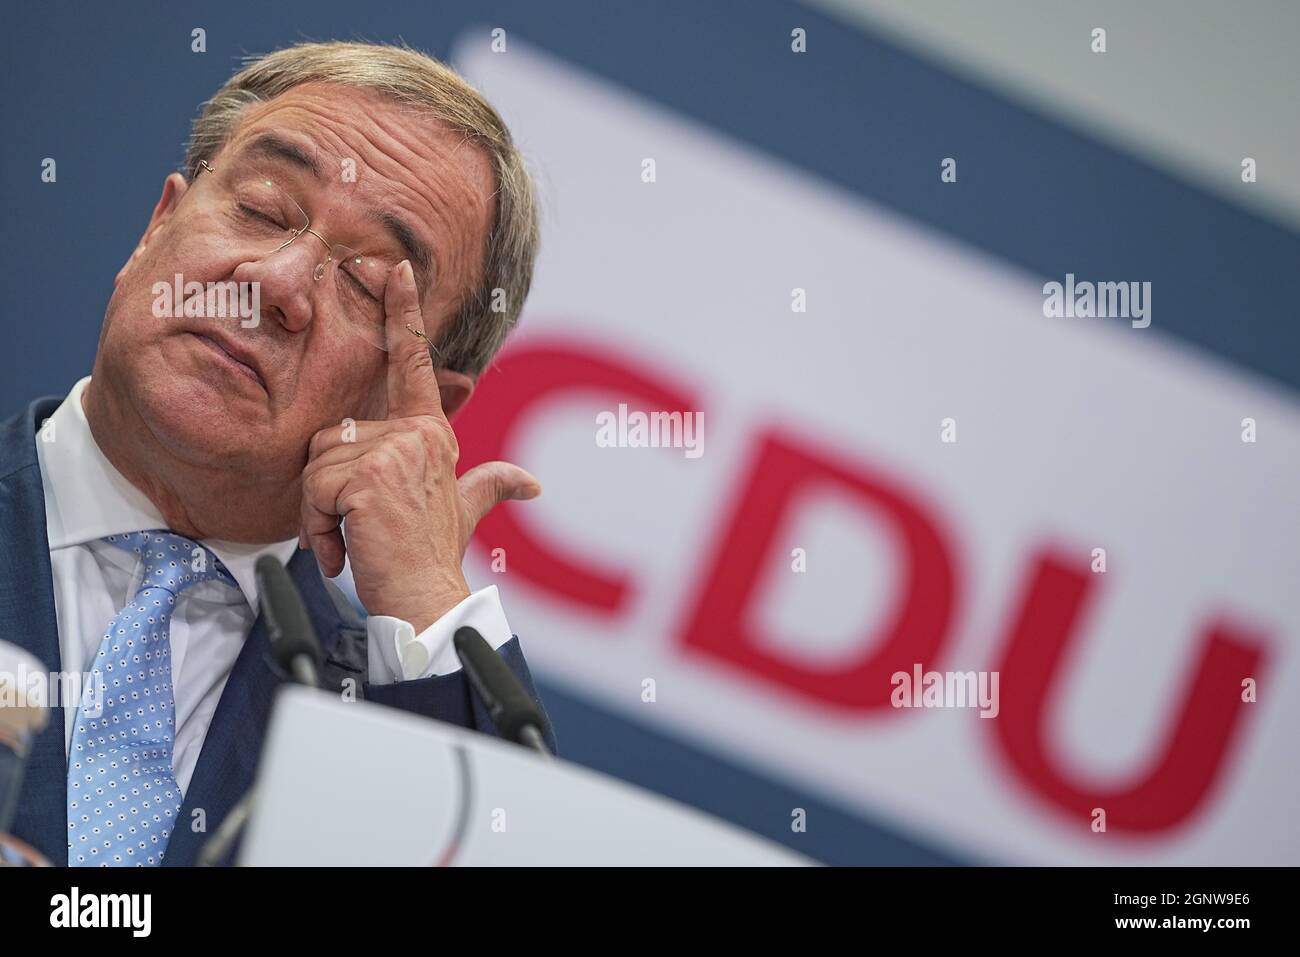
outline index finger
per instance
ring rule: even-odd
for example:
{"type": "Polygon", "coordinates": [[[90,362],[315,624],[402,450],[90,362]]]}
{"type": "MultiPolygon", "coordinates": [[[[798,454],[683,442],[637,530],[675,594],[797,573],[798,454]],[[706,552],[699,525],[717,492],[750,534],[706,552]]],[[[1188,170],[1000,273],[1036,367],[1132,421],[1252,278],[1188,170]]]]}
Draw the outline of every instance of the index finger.
{"type": "Polygon", "coordinates": [[[443,415],[440,394],[428,341],[424,336],[424,327],[415,279],[409,260],[403,260],[394,267],[386,286],[384,297],[386,339],[388,346],[387,377],[387,397],[389,418],[417,415],[443,415]]]}

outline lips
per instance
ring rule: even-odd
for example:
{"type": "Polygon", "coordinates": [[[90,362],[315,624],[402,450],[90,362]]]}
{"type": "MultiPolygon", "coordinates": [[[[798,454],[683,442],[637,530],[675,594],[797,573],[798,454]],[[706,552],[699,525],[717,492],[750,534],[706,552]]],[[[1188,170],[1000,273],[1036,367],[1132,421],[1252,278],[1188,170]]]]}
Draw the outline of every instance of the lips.
{"type": "Polygon", "coordinates": [[[250,379],[265,390],[266,384],[258,359],[252,352],[226,337],[204,333],[192,333],[213,355],[216,359],[234,372],[250,379]]]}

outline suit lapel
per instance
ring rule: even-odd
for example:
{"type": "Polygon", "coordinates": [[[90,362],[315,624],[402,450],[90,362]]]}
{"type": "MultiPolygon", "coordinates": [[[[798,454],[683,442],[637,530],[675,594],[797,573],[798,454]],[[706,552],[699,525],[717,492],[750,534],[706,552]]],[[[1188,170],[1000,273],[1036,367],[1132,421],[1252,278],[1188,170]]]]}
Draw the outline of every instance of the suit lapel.
{"type": "MultiPolygon", "coordinates": [[[[6,624],[2,638],[37,656],[53,675],[62,671],[46,524],[43,487],[35,442],[37,427],[57,408],[61,400],[49,397],[32,403],[26,411],[0,424],[0,525],[6,545],[0,549],[0,620],[6,624]]],[[[67,854],[65,721],[62,701],[50,696],[49,724],[34,742],[29,755],[13,831],[57,864],[66,864],[67,854]]],[[[65,685],[52,682],[55,694],[61,693],[65,685]]],[[[67,702],[74,709],[79,702],[67,702]]]]}
{"type": "MultiPolygon", "coordinates": [[[[164,865],[192,865],[204,843],[253,783],[276,689],[283,682],[270,665],[270,649],[264,625],[264,616],[260,613],[238,657],[218,703],[164,858],[164,865]]],[[[304,601],[327,656],[333,648],[345,623],[327,592],[313,553],[298,549],[287,567],[304,601]]]]}
{"type": "MultiPolygon", "coordinates": [[[[0,549],[0,618],[7,626],[2,638],[38,657],[54,675],[62,670],[42,482],[36,447],[37,426],[52,414],[62,399],[42,398],[20,414],[0,423],[0,527],[6,547],[0,549]]],[[[199,848],[252,783],[276,688],[282,681],[271,669],[263,618],[259,615],[236,661],[213,718],[164,860],[168,865],[194,864],[199,848]],[[202,819],[204,831],[194,830],[202,819]]],[[[67,865],[65,716],[62,701],[50,700],[49,725],[32,743],[13,831],[58,865],[67,865]]],[[[312,552],[298,550],[288,567],[328,656],[349,628],[329,595],[312,552]]]]}

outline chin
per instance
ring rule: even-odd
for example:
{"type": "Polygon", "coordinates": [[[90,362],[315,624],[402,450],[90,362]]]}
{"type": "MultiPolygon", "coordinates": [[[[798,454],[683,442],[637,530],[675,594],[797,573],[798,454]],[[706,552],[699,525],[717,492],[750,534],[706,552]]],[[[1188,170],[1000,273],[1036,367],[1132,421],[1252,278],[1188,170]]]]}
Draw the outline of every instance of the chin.
{"type": "Polygon", "coordinates": [[[257,464],[275,444],[272,438],[268,404],[264,392],[259,402],[253,390],[226,383],[206,369],[179,369],[162,366],[156,374],[134,376],[129,386],[136,411],[158,441],[183,461],[229,468],[257,464]]]}

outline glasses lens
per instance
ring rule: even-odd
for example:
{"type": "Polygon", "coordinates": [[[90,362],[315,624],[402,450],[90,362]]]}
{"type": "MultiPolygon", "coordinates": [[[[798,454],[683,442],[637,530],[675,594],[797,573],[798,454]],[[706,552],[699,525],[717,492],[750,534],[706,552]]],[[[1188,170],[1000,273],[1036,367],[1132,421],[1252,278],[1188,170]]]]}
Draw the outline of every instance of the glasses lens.
{"type": "Polygon", "coordinates": [[[308,219],[304,211],[285,191],[264,175],[251,172],[239,178],[234,185],[229,213],[234,230],[248,240],[269,243],[282,243],[294,238],[308,225],[308,219]]]}
{"type": "Polygon", "coordinates": [[[352,332],[377,348],[387,351],[384,298],[387,281],[394,264],[381,258],[367,256],[349,247],[337,245],[331,251],[332,277],[336,301],[352,332]]]}

